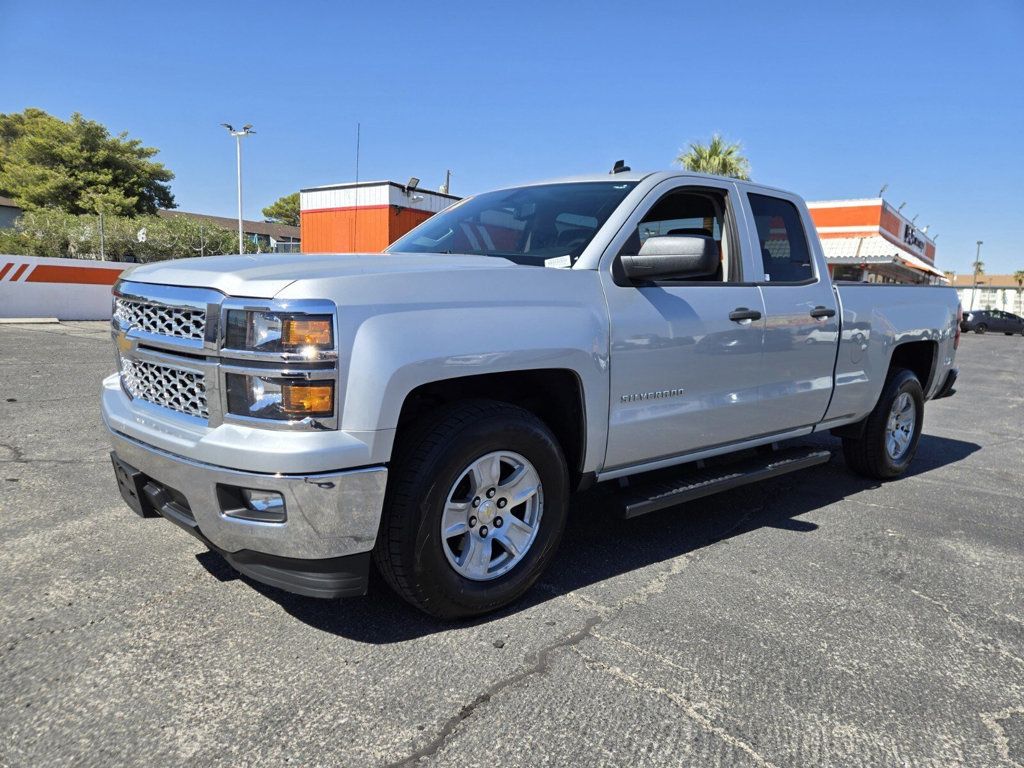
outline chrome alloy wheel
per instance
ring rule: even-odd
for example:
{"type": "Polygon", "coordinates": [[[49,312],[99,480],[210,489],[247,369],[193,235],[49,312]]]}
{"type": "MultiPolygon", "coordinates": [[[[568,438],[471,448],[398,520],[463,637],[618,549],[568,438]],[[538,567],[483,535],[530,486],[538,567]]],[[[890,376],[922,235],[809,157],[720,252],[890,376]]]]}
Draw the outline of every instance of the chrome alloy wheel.
{"type": "Polygon", "coordinates": [[[524,558],[537,536],[543,511],[543,492],[538,472],[525,456],[509,451],[496,451],[475,460],[462,472],[449,491],[441,520],[441,542],[447,561],[460,575],[475,581],[492,580],[510,571],[524,558]]]}
{"type": "Polygon", "coordinates": [[[913,398],[907,393],[903,391],[895,400],[889,414],[886,430],[886,449],[889,456],[893,461],[899,461],[904,457],[912,441],[916,425],[916,408],[913,398]]]}

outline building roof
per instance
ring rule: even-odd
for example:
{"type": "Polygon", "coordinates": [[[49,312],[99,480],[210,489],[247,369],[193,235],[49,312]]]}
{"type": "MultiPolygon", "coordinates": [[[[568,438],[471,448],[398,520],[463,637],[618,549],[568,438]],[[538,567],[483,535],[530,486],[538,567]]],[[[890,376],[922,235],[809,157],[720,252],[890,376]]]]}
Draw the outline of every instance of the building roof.
{"type": "MultiPolygon", "coordinates": [[[[978,286],[988,288],[1010,288],[1017,289],[1021,287],[1012,274],[982,274],[978,276],[978,286]]],[[[967,274],[958,274],[953,277],[952,286],[959,288],[971,288],[974,284],[974,276],[971,272],[967,274]]]]}
{"type": "MultiPolygon", "coordinates": [[[[373,187],[377,187],[386,185],[405,190],[406,186],[397,182],[389,180],[378,180],[376,181],[367,181],[338,183],[313,187],[301,188],[300,193],[305,193],[334,190],[373,187]]],[[[453,201],[457,201],[461,199],[460,197],[446,193],[422,187],[416,187],[411,189],[418,194],[427,194],[447,198],[453,201]]]]}
{"type": "Polygon", "coordinates": [[[942,277],[942,272],[910,252],[894,244],[880,235],[840,238],[825,238],[820,241],[827,263],[901,263],[923,272],[942,277]]]}
{"type": "MultiPolygon", "coordinates": [[[[249,234],[266,235],[278,239],[288,238],[298,240],[300,236],[300,227],[263,221],[243,220],[243,231],[249,234]]],[[[205,220],[229,230],[237,230],[237,219],[175,210],[166,210],[162,209],[158,211],[158,215],[165,218],[186,217],[205,220]]]]}

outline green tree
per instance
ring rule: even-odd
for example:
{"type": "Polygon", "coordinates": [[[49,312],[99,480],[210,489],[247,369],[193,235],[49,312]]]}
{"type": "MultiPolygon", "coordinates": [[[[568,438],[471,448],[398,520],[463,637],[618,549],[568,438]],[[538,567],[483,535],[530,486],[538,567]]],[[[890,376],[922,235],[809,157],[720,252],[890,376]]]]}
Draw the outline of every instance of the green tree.
{"type": "Polygon", "coordinates": [[[271,205],[262,209],[262,213],[266,221],[295,226],[299,226],[300,216],[300,194],[296,192],[280,198],[271,205]]]}
{"type": "Polygon", "coordinates": [[[174,208],[175,202],[168,183],[175,175],[162,164],[151,159],[159,152],[124,133],[114,136],[102,125],[75,112],[67,122],[38,109],[30,108],[20,113],[0,114],[0,193],[12,198],[27,211],[53,207],[71,214],[94,213],[101,209],[107,214],[121,215],[154,214],[158,208],[174,208]]]}
{"type": "MultiPolygon", "coordinates": [[[[190,257],[237,253],[238,246],[237,233],[204,220],[183,216],[165,217],[150,215],[128,217],[104,215],[104,252],[107,260],[122,261],[129,257],[141,262],[147,262],[190,257]]],[[[75,215],[51,208],[24,212],[13,229],[0,229],[0,253],[35,256],[98,259],[100,250],[99,217],[95,215],[75,215]]],[[[246,239],[246,252],[255,252],[258,246],[246,239]]]]}
{"type": "Polygon", "coordinates": [[[708,144],[691,142],[688,150],[677,157],[676,161],[687,170],[698,172],[749,180],[750,176],[750,165],[748,159],[741,154],[742,145],[738,142],[728,143],[720,134],[715,133],[708,144]]]}

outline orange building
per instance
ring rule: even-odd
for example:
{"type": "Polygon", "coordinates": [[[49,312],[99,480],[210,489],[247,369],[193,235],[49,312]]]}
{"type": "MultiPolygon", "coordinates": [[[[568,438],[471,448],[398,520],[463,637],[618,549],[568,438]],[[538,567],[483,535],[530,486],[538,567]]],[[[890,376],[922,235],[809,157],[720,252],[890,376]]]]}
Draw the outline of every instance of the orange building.
{"type": "Polygon", "coordinates": [[[418,224],[460,199],[454,196],[388,181],[375,181],[339,184],[300,190],[301,249],[303,253],[345,252],[379,252],[418,224]]]}
{"type": "Polygon", "coordinates": [[[944,280],[944,274],[935,267],[935,242],[896,209],[881,198],[809,202],[808,206],[820,238],[830,271],[836,279],[875,282],[928,283],[944,280]]]}

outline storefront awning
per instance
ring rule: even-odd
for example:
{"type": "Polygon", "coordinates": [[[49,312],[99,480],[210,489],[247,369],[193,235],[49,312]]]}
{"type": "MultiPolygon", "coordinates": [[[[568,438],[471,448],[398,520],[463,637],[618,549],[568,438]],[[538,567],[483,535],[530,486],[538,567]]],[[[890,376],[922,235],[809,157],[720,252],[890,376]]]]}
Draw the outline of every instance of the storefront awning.
{"type": "Polygon", "coordinates": [[[823,238],[822,244],[826,261],[831,264],[850,264],[854,263],[875,264],[895,263],[904,265],[927,274],[940,277],[944,276],[942,272],[915,255],[878,235],[870,236],[843,238],[823,238]]]}

